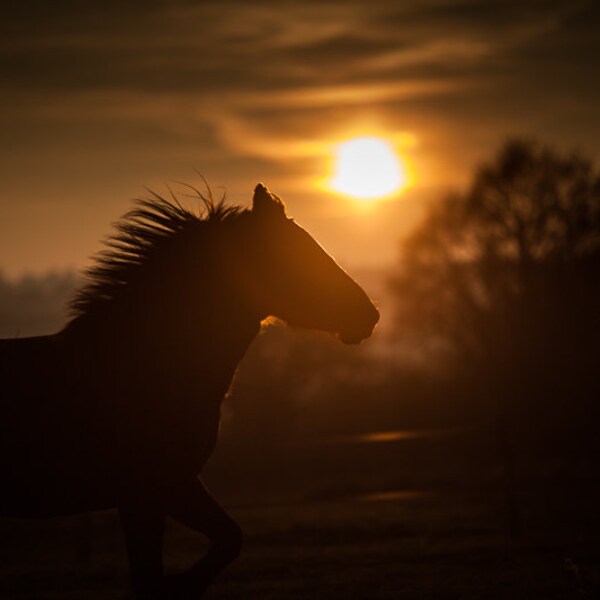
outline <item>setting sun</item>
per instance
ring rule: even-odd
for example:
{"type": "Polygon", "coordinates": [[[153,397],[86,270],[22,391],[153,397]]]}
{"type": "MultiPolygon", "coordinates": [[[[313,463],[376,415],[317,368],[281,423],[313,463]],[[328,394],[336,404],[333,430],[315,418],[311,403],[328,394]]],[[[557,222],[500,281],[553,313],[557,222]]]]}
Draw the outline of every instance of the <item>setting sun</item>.
{"type": "Polygon", "coordinates": [[[390,143],[382,138],[374,137],[361,137],[342,142],[335,147],[335,172],[328,185],[332,190],[355,198],[367,200],[381,198],[398,192],[406,186],[407,180],[404,166],[390,143]]]}

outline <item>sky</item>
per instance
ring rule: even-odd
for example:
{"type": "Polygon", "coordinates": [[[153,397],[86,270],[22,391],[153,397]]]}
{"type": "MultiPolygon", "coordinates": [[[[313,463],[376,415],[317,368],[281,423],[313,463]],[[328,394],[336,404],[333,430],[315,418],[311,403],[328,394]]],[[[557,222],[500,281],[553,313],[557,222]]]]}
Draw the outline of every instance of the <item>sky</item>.
{"type": "Polygon", "coordinates": [[[289,211],[345,266],[388,265],[396,259],[399,239],[417,223],[428,200],[466,183],[477,162],[490,156],[507,136],[528,136],[568,151],[576,148],[596,161],[600,158],[600,85],[597,62],[600,51],[600,3],[591,0],[543,1],[520,0],[459,1],[429,0],[310,1],[130,2],[34,1],[4,5],[0,29],[0,269],[9,276],[75,268],[86,265],[112,224],[148,187],[161,192],[169,182],[184,181],[201,186],[200,174],[232,203],[249,204],[253,186],[261,180],[287,201],[289,211]],[[331,149],[337,141],[364,134],[390,138],[413,174],[413,185],[393,198],[363,206],[322,189],[315,183],[331,172],[331,149]]]}

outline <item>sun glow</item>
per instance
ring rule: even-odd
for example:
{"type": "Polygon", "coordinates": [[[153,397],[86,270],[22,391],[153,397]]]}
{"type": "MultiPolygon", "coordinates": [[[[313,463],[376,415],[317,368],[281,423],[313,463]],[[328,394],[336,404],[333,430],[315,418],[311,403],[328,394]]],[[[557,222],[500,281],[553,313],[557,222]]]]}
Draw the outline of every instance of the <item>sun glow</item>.
{"type": "Polygon", "coordinates": [[[360,137],[341,142],[335,148],[335,156],[334,175],[327,185],[332,190],[351,197],[363,200],[370,200],[388,197],[399,192],[408,185],[408,179],[404,166],[391,143],[382,138],[376,137],[360,137]]]}

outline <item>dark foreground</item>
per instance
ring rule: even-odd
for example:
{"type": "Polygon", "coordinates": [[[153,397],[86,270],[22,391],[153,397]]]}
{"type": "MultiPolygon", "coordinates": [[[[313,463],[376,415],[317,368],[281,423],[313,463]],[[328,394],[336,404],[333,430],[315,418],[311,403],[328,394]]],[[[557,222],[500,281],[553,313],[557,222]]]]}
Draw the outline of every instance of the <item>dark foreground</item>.
{"type": "MultiPolygon", "coordinates": [[[[513,447],[517,462],[511,479],[492,429],[486,427],[432,435],[379,435],[359,443],[346,437],[299,446],[279,440],[276,451],[258,452],[260,437],[244,448],[232,447],[234,437],[224,437],[205,475],[210,488],[239,521],[246,535],[242,557],[221,575],[205,597],[232,600],[338,599],[475,600],[536,600],[600,598],[600,491],[595,446],[578,453],[572,437],[570,444],[546,445],[536,454],[532,436],[525,436],[523,444],[513,447]],[[511,539],[509,506],[517,507],[522,532],[519,539],[511,539]],[[513,495],[515,504],[506,502],[513,495]]],[[[58,521],[37,522],[0,520],[0,599],[72,600],[131,599],[123,540],[116,513],[106,512],[93,515],[91,560],[86,562],[80,553],[86,548],[77,541],[84,530],[81,517],[58,521]]],[[[183,569],[202,554],[204,541],[170,521],[166,543],[165,561],[168,571],[183,569]]]]}
{"type": "MultiPolygon", "coordinates": [[[[504,528],[503,504],[496,495],[437,491],[428,493],[390,494],[377,497],[348,497],[290,505],[241,508],[233,511],[248,534],[242,558],[222,575],[206,597],[230,599],[398,598],[409,599],[525,599],[594,598],[599,587],[598,566],[594,553],[593,530],[575,532],[576,515],[570,514],[551,498],[523,497],[524,516],[529,526],[521,541],[511,543],[504,528]]],[[[73,519],[40,523],[2,521],[0,582],[2,599],[32,598],[46,600],[130,598],[122,539],[114,513],[97,513],[93,519],[94,540],[91,564],[78,566],[75,552],[79,521],[73,519]]],[[[168,569],[183,568],[202,547],[202,541],[171,522],[168,534],[166,560],[168,569]]],[[[585,504],[592,513],[598,499],[590,495],[585,504]]]]}

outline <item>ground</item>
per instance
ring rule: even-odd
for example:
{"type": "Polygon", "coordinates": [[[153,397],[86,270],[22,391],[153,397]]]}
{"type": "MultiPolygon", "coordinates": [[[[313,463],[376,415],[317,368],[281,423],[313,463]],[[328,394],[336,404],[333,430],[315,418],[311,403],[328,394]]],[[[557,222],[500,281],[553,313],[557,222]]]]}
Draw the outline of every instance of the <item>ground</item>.
{"type": "MultiPolygon", "coordinates": [[[[501,507],[488,497],[449,493],[366,499],[333,500],[293,505],[249,507],[233,510],[247,534],[242,557],[220,576],[206,597],[229,599],[421,599],[552,599],[593,597],[594,564],[579,564],[579,557],[568,557],[559,531],[555,540],[542,539],[530,531],[519,541],[511,541],[502,527],[501,507]],[[585,596],[579,587],[589,590],[585,596]]],[[[125,557],[116,515],[111,512],[94,514],[94,540],[91,564],[78,566],[75,554],[78,519],[33,524],[10,521],[3,522],[3,558],[0,572],[1,598],[50,600],[131,598],[128,586],[125,557]]],[[[167,538],[166,560],[169,570],[181,569],[195,557],[204,545],[198,537],[171,523],[167,538]]]]}
{"type": "MultiPolygon", "coordinates": [[[[242,556],[220,576],[205,597],[232,600],[342,599],[463,600],[565,600],[600,597],[600,554],[598,550],[600,493],[594,468],[589,468],[588,461],[566,461],[564,448],[537,461],[519,450],[513,490],[507,489],[506,469],[488,430],[478,432],[381,444],[318,445],[271,454],[268,461],[243,452],[217,453],[206,474],[209,486],[243,526],[245,541],[242,556]],[[522,532],[518,539],[512,539],[506,491],[514,493],[522,532]]],[[[123,543],[116,512],[94,513],[91,559],[88,564],[77,556],[82,517],[38,522],[0,519],[0,599],[5,600],[124,600],[131,598],[123,543]]],[[[204,550],[204,540],[170,521],[167,534],[165,560],[169,572],[184,569],[204,550]]]]}

